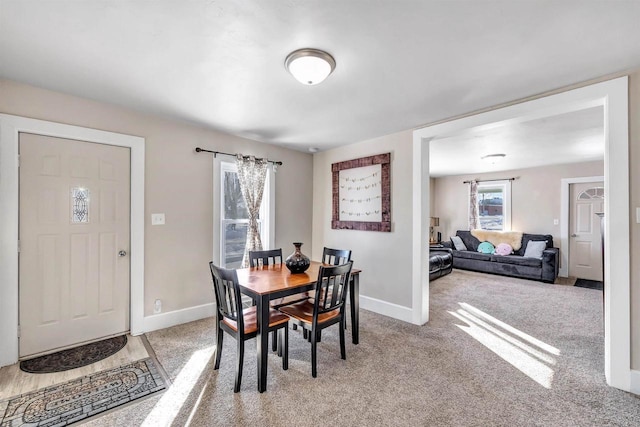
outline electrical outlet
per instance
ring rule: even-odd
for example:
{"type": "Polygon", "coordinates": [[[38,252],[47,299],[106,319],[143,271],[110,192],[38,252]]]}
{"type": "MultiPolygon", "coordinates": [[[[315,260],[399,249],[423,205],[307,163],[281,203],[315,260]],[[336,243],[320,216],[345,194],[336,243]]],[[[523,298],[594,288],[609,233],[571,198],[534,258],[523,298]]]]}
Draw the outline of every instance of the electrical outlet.
{"type": "Polygon", "coordinates": [[[559,225],[559,221],[558,219],[554,219],[553,221],[553,225],[559,225]]]}
{"type": "Polygon", "coordinates": [[[165,214],[163,213],[155,213],[151,215],[151,221],[152,225],[164,225],[165,223],[165,214]]]}
{"type": "Polygon", "coordinates": [[[158,314],[162,312],[162,303],[160,299],[156,299],[154,305],[154,314],[158,314]]]}

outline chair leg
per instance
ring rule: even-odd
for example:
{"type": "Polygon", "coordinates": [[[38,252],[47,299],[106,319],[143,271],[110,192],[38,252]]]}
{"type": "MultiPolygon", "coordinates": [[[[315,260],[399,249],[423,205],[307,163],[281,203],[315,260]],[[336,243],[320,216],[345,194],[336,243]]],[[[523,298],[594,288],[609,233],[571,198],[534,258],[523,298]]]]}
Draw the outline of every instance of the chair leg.
{"type": "Polygon", "coordinates": [[[304,339],[308,339],[308,333],[307,329],[303,328],[302,327],[303,333],[303,337],[304,339]]]}
{"type": "Polygon", "coordinates": [[[341,357],[344,361],[346,359],[345,342],[345,329],[343,325],[344,324],[346,323],[343,316],[343,318],[340,325],[339,326],[340,332],[339,330],[340,341],[340,345],[341,357]]]}
{"type": "Polygon", "coordinates": [[[218,329],[216,335],[217,333],[217,339],[216,350],[215,361],[214,370],[218,370],[220,363],[223,344],[223,334],[224,334],[222,329],[218,329]]]}
{"type": "Polygon", "coordinates": [[[240,391],[241,382],[242,378],[242,373],[244,354],[244,340],[242,340],[241,336],[238,336],[237,339],[238,346],[237,355],[236,378],[235,380],[234,393],[236,393],[240,391]]]}
{"type": "Polygon", "coordinates": [[[312,368],[312,377],[315,378],[317,377],[317,331],[313,330],[311,330],[309,335],[311,336],[311,346],[312,368]]]}
{"type": "Polygon", "coordinates": [[[321,330],[317,332],[317,341],[318,343],[321,342],[321,330]]]}
{"type": "Polygon", "coordinates": [[[271,332],[272,340],[272,351],[277,351],[278,339],[277,337],[278,335],[276,330],[275,330],[271,332]]]}
{"type": "Polygon", "coordinates": [[[288,370],[288,337],[289,333],[288,329],[288,325],[281,329],[283,330],[282,331],[283,336],[279,341],[279,343],[282,355],[282,360],[283,370],[288,370]]]}
{"type": "Polygon", "coordinates": [[[297,330],[297,324],[293,323],[295,324],[292,324],[292,328],[293,330],[297,330]]]}

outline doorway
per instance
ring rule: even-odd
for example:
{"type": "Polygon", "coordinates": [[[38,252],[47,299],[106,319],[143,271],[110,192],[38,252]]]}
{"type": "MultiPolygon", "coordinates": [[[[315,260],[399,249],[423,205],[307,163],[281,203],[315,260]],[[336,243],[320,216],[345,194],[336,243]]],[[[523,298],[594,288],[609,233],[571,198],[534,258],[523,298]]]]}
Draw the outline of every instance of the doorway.
{"type": "Polygon", "coordinates": [[[629,236],[629,194],[628,77],[623,77],[469,116],[416,130],[413,134],[413,293],[412,319],[414,323],[423,324],[429,320],[429,287],[427,258],[429,225],[425,213],[430,212],[429,163],[429,141],[464,130],[481,129],[505,123],[515,123],[598,106],[604,106],[605,139],[605,189],[607,196],[605,200],[605,257],[604,279],[605,293],[610,296],[605,300],[604,314],[605,344],[605,377],[609,385],[627,391],[631,390],[631,337],[629,236]],[[611,292],[611,284],[615,282],[615,293],[611,292]]]}
{"type": "Polygon", "coordinates": [[[130,172],[130,212],[131,230],[129,260],[130,287],[129,304],[131,335],[138,335],[144,332],[144,165],[145,138],[9,115],[0,114],[0,169],[2,173],[0,184],[0,227],[0,340],[3,344],[0,348],[0,367],[16,363],[19,358],[19,288],[18,275],[19,197],[19,175],[18,160],[20,133],[26,133],[129,148],[131,157],[130,172]]]}

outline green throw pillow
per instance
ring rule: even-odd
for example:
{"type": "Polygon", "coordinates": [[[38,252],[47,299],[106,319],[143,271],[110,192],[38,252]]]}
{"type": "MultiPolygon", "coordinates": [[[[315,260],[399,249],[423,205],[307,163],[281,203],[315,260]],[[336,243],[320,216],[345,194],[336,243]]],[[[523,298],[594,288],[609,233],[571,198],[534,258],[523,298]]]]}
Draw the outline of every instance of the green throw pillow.
{"type": "Polygon", "coordinates": [[[478,252],[488,254],[492,254],[496,251],[494,245],[489,242],[484,242],[480,243],[477,250],[478,252]]]}

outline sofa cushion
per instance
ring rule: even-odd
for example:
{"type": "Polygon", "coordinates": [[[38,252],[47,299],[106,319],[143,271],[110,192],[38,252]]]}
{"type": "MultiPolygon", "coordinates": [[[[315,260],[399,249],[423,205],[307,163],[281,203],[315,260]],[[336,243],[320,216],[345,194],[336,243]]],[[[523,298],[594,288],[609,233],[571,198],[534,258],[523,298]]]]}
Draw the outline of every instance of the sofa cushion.
{"type": "Polygon", "coordinates": [[[495,248],[493,244],[487,241],[488,242],[482,242],[478,247],[477,251],[481,253],[489,254],[493,254],[495,252],[495,248]]]}
{"type": "Polygon", "coordinates": [[[453,256],[455,257],[469,259],[484,261],[488,262],[492,261],[492,254],[486,254],[472,251],[468,250],[469,251],[453,251],[453,256]]]}
{"type": "Polygon", "coordinates": [[[513,253],[513,249],[509,244],[505,243],[500,243],[495,249],[495,254],[498,255],[509,255],[513,253]]]}
{"type": "Polygon", "coordinates": [[[542,263],[542,260],[538,258],[526,258],[521,256],[515,255],[509,255],[505,256],[493,256],[492,261],[505,264],[510,264],[523,266],[534,267],[541,267],[542,263]]]}
{"type": "Polygon", "coordinates": [[[524,255],[527,245],[529,241],[547,241],[546,248],[553,248],[553,236],[549,235],[535,234],[530,234],[524,233],[523,236],[522,244],[521,248],[514,253],[521,256],[525,256],[524,255]]]}
{"type": "Polygon", "coordinates": [[[527,242],[527,246],[525,250],[524,257],[528,257],[542,259],[542,254],[546,247],[547,241],[535,241],[531,240],[527,242]]]}
{"type": "Polygon", "coordinates": [[[472,235],[470,231],[464,230],[457,230],[456,235],[460,237],[468,250],[473,251],[477,251],[480,241],[472,235]]]}
{"type": "Polygon", "coordinates": [[[455,249],[459,251],[466,250],[467,250],[467,247],[459,236],[452,236],[451,239],[451,241],[455,249]]]}

